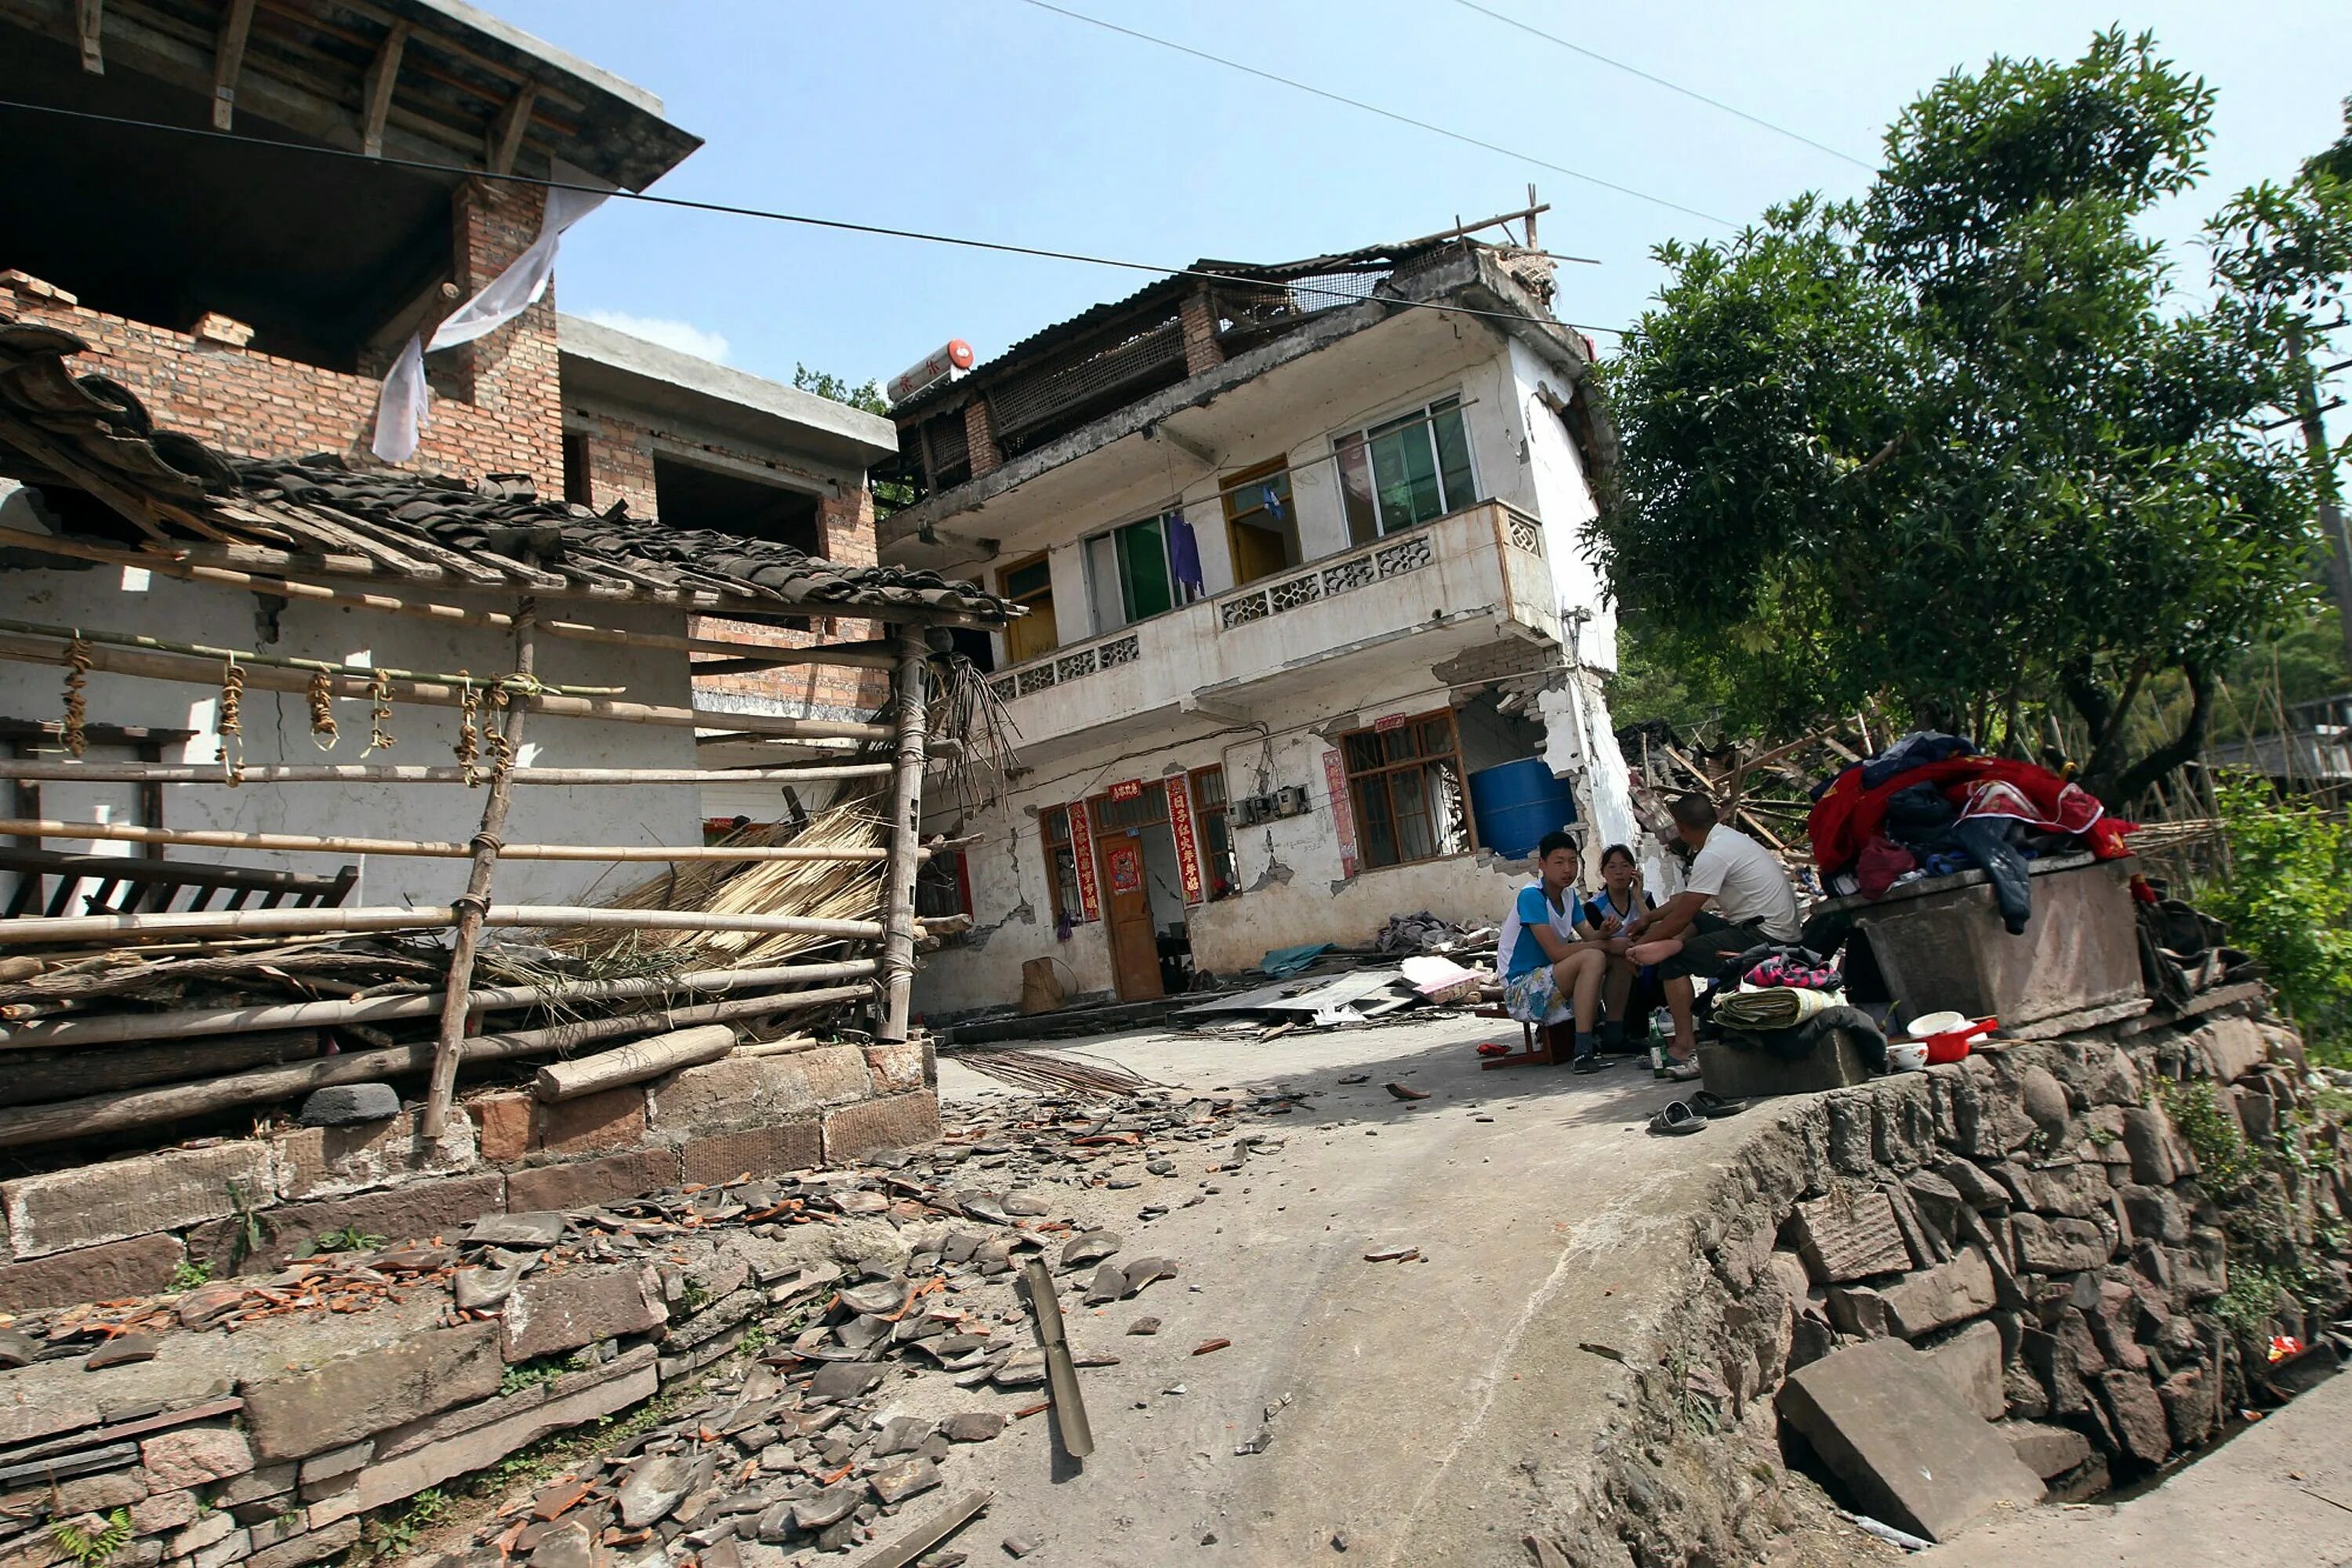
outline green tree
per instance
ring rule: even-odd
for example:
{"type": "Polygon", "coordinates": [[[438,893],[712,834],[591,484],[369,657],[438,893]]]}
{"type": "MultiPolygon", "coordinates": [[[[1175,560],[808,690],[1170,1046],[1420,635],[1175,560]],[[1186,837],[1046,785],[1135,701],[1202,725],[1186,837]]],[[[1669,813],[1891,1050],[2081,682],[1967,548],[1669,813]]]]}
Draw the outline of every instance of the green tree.
{"type": "Polygon", "coordinates": [[[2352,830],[2307,805],[2282,804],[2263,781],[2223,777],[2216,788],[2231,850],[2230,872],[2218,886],[2200,890],[2198,904],[2223,922],[2232,942],[2257,955],[2287,1013],[2305,1034],[2315,1051],[2340,1062],[2352,1046],[2352,830]]]}
{"type": "MultiPolygon", "coordinates": [[[[872,379],[856,387],[831,372],[814,371],[796,362],[793,384],[796,388],[878,416],[887,416],[888,405],[877,380],[872,379]]],[[[874,479],[868,482],[876,500],[877,517],[885,517],[914,501],[913,486],[903,480],[874,479]]]]}
{"type": "Polygon", "coordinates": [[[2151,205],[2193,185],[2209,133],[2211,93],[2139,39],[2104,32],[2078,62],[2002,59],[1948,78],[1909,108],[1886,134],[1885,167],[1858,204],[1798,198],[1727,243],[1661,247],[1668,281],[1628,338],[1608,382],[1624,456],[1592,534],[1619,599],[1656,628],[1652,658],[1706,651],[1730,667],[1733,727],[1785,731],[1877,693],[1904,705],[1916,720],[2027,747],[2036,707],[2063,701],[2090,732],[2086,783],[2111,801],[2126,801],[2198,752],[2212,710],[2212,671],[2259,631],[2300,606],[2311,542],[2305,470],[2259,426],[2280,384],[2231,315],[2187,308],[2169,288],[2166,253],[2134,227],[2151,205]],[[2133,721],[2168,672],[2189,693],[2173,733],[2138,742],[2133,721]]]}

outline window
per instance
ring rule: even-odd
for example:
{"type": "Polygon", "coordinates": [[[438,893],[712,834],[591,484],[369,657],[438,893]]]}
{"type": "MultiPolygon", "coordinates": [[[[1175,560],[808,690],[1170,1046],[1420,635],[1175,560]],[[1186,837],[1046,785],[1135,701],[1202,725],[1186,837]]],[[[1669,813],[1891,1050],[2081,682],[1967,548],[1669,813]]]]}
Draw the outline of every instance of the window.
{"type": "Polygon", "coordinates": [[[968,871],[962,851],[935,852],[919,868],[916,886],[916,912],[919,919],[939,920],[972,913],[968,871]]]}
{"type": "Polygon", "coordinates": [[[1373,869],[1461,853],[1472,847],[1454,715],[1447,710],[1342,735],[1341,742],[1363,863],[1373,869]]]}
{"type": "Polygon", "coordinates": [[[562,438],[564,500],[569,504],[593,506],[588,437],[579,432],[565,432],[562,438]]]}
{"type": "Polygon", "coordinates": [[[1041,812],[1040,818],[1048,877],[1049,896],[1057,931],[1079,923],[1085,919],[1075,852],[1072,845],[1067,806],[1055,806],[1041,812]]]}
{"type": "Polygon", "coordinates": [[[1049,653],[1059,645],[1049,564],[1045,554],[1040,553],[1003,568],[999,574],[1000,596],[1024,607],[1027,613],[1009,623],[1004,632],[1009,662],[1018,663],[1049,653]]]}
{"type": "Polygon", "coordinates": [[[1467,436],[1458,395],[1438,401],[1412,413],[1335,439],[1345,511],[1352,542],[1363,545],[1381,536],[1419,526],[1476,500],[1467,436]]]}
{"type": "Polygon", "coordinates": [[[1087,539],[1084,545],[1096,634],[1106,633],[1189,603],[1196,595],[1199,579],[1197,542],[1191,545],[1192,560],[1185,561],[1183,543],[1192,534],[1180,511],[1134,522],[1087,539]]]}
{"type": "Polygon", "coordinates": [[[1300,556],[1289,473],[1285,459],[1276,460],[1226,477],[1220,488],[1237,586],[1278,573],[1299,563],[1300,556]]]}
{"type": "Polygon", "coordinates": [[[1195,770],[1191,776],[1195,825],[1208,902],[1217,901],[1239,893],[1237,865],[1231,838],[1224,776],[1221,766],[1195,770]]]}

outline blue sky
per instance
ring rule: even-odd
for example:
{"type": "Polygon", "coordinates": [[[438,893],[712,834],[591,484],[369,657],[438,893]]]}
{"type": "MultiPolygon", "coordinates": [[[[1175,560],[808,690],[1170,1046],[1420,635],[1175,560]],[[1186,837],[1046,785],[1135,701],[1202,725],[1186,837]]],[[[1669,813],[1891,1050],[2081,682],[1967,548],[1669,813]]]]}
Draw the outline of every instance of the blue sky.
{"type": "MultiPolygon", "coordinates": [[[[1202,256],[1270,261],[1410,237],[1522,205],[1529,180],[1554,208],[1540,220],[1544,247],[1601,263],[1562,268],[1559,313],[1601,328],[1627,323],[1659,284],[1651,246],[1728,233],[1701,219],[1097,29],[1013,0],[487,0],[500,16],[662,95],[669,116],[707,141],[656,192],[1179,265],[1202,256]]],[[[1870,162],[1886,121],[1942,73],[1998,53],[2074,57],[2101,25],[2154,29],[2170,57],[2205,76],[2220,95],[2208,182],[2159,220],[2166,237],[2186,239],[2229,189],[2286,173],[2336,135],[2352,71],[2340,8],[2326,4],[2081,5],[2060,0],[1983,0],[1972,5],[1762,5],[1687,0],[1670,7],[1566,5],[1552,0],[1481,2],[1870,162]]],[[[1264,67],[1738,223],[1802,189],[1858,194],[1864,170],[1521,33],[1449,0],[1066,0],[1067,7],[1264,67]]],[[[1141,286],[1143,274],[613,203],[566,239],[557,293],[564,310],[622,317],[755,373],[788,379],[797,361],[860,379],[890,375],[951,336],[969,340],[983,359],[1043,325],[1141,286]]]]}

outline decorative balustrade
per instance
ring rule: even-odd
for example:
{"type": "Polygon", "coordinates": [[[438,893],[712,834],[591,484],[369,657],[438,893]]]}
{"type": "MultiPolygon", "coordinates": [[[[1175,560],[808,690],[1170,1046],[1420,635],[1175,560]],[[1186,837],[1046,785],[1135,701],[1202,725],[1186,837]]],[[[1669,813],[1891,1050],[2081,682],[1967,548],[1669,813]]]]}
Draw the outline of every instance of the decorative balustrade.
{"type": "MultiPolygon", "coordinates": [[[[1335,558],[1328,558],[1281,578],[1257,584],[1211,601],[1218,631],[1230,631],[1425,568],[1436,560],[1432,524],[1335,558]]],[[[1000,700],[1011,700],[1134,662],[1140,655],[1140,642],[1134,627],[1120,634],[1086,646],[1066,649],[997,675],[990,687],[1000,700]]],[[[1500,510],[1503,539],[1513,548],[1541,558],[1545,552],[1541,521],[1502,503],[1487,502],[1500,510]]]]}

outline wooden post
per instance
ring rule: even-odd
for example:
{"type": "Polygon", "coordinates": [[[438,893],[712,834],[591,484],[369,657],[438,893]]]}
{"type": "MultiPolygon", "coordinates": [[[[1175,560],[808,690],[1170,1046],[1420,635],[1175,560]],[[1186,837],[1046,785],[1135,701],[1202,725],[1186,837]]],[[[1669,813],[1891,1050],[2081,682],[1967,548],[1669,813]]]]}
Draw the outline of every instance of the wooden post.
{"type": "Polygon", "coordinates": [[[510,772],[519,755],[535,660],[535,601],[524,599],[515,618],[515,675],[519,689],[510,692],[503,719],[504,752],[490,781],[481,825],[473,841],[474,851],[466,892],[455,900],[457,918],[436,1051],[420,1131],[428,1141],[439,1138],[449,1116],[467,1022],[467,1004],[475,960],[511,796],[510,772]]]}
{"type": "Polygon", "coordinates": [[[926,752],[928,645],[922,626],[904,624],[897,629],[900,656],[897,676],[896,779],[894,784],[882,962],[885,1005],[883,1023],[877,1037],[886,1043],[908,1039],[916,934],[915,886],[919,858],[921,791],[926,752]]]}

